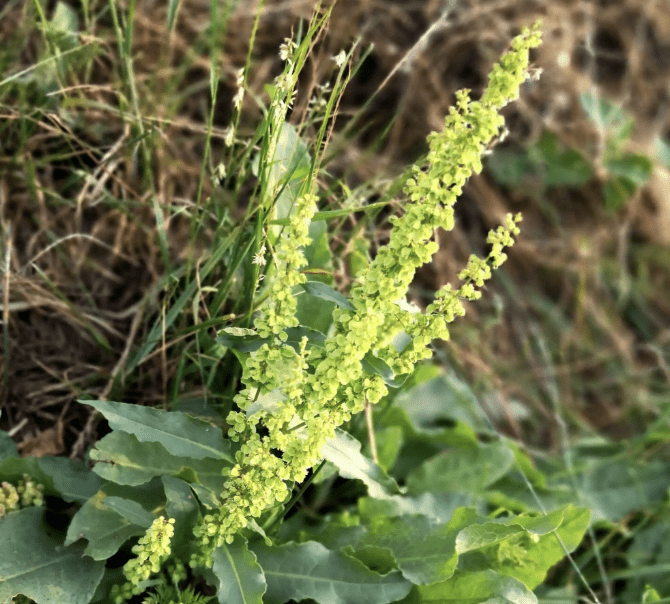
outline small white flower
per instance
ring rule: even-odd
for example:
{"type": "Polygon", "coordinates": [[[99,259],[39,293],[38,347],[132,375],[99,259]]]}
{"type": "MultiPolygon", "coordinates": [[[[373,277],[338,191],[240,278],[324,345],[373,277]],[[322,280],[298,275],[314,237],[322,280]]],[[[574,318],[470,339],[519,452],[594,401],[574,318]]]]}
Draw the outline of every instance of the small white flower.
{"type": "Polygon", "coordinates": [[[228,128],[227,128],[225,132],[225,135],[224,142],[227,147],[233,146],[232,145],[234,141],[234,131],[232,127],[232,126],[228,128]]]}
{"type": "Polygon", "coordinates": [[[254,255],[252,262],[254,264],[260,266],[265,266],[267,262],[265,258],[266,248],[264,244],[260,249],[258,253],[254,255]]]}
{"type": "Polygon", "coordinates": [[[292,40],[288,38],[284,38],[284,43],[280,45],[280,50],[279,55],[282,61],[286,61],[290,58],[294,51],[297,47],[296,43],[292,40]]]}
{"type": "Polygon", "coordinates": [[[337,65],[337,66],[341,68],[344,64],[346,60],[346,54],[344,50],[341,50],[339,54],[337,55],[332,57],[332,58],[337,65]]]}
{"type": "Polygon", "coordinates": [[[227,174],[227,172],[226,167],[224,163],[219,163],[214,169],[214,175],[218,180],[220,182],[224,180],[227,174]]]}
{"type": "Polygon", "coordinates": [[[244,90],[243,88],[239,88],[236,94],[233,99],[233,105],[235,108],[235,110],[239,112],[244,96],[244,90]]]}
{"type": "Polygon", "coordinates": [[[236,71],[236,84],[238,88],[242,87],[244,83],[244,71],[245,71],[244,67],[240,68],[236,71]]]}
{"type": "Polygon", "coordinates": [[[275,84],[278,90],[284,92],[288,92],[292,85],[292,77],[290,73],[283,73],[275,78],[275,84]]]}

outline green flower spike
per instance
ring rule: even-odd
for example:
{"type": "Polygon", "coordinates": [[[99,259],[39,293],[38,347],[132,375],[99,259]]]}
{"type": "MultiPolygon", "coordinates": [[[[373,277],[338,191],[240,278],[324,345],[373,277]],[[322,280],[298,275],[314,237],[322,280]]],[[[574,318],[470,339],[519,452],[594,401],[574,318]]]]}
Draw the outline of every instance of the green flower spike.
{"type": "Polygon", "coordinates": [[[289,496],[288,480],[303,481],[308,470],[319,461],[321,448],[334,434],[335,428],[384,396],[388,389],[379,375],[365,375],[360,361],[371,352],[391,366],[396,374],[409,374],[417,362],[430,356],[429,343],[436,338],[449,339],[447,324],[465,312],[461,299],[474,300],[481,296],[479,288],[506,259],[503,249],[512,244],[520,216],[507,218],[506,225],[489,234],[488,241],[492,248],[486,261],[473,256],[460,274],[462,285],[456,290],[450,284],[441,289],[425,314],[409,312],[402,303],[417,268],[429,261],[438,248],[433,238],[436,227],[452,230],[455,221],[453,207],[469,176],[482,170],[481,156],[504,122],[498,109],[519,96],[519,88],[527,75],[529,49],[540,44],[540,23],[525,29],[491,72],[488,88],[479,101],[471,101],[467,90],[458,93],[456,106],[447,115],[443,131],[429,135],[428,168],[417,167],[404,188],[409,200],[402,217],[392,217],[393,228],[389,243],[381,248],[350,294],[354,310],[335,309],[332,333],[322,348],[312,347],[308,352],[305,340],[298,351],[286,344],[286,329],[297,325],[293,287],[306,281],[300,269],[307,264],[301,249],[308,244],[307,229],[316,208],[316,197],[309,193],[297,199],[286,228],[276,250],[277,269],[268,298],[254,324],[259,335],[271,340],[248,357],[242,379],[244,387],[234,400],[241,411],[232,411],[228,417],[230,440],[243,442],[220,499],[225,505],[205,516],[194,531],[200,551],[191,558],[191,565],[211,566],[213,549],[233,541],[235,535],[264,510],[289,496]],[[411,342],[399,351],[393,344],[393,337],[404,330],[411,342]],[[259,405],[253,413],[247,414],[253,402],[272,394],[272,405],[259,405]],[[269,432],[264,437],[257,430],[259,424],[269,432]]]}

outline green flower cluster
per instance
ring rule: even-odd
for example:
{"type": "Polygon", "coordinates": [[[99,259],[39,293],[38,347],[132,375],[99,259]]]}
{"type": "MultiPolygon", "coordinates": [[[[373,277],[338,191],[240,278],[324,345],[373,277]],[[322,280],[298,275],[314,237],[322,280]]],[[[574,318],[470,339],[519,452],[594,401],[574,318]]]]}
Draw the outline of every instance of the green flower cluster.
{"type": "Polygon", "coordinates": [[[145,534],[131,550],[137,556],[129,560],[124,567],[124,575],[128,581],[122,585],[113,585],[110,595],[115,604],[120,604],[134,595],[140,594],[143,590],[140,583],[149,579],[152,573],[156,573],[160,571],[161,566],[170,555],[171,551],[171,540],[174,533],[174,519],[166,519],[162,516],[155,519],[145,534]]]}
{"type": "Polygon", "coordinates": [[[142,604],[205,604],[210,601],[212,597],[196,594],[193,588],[190,587],[181,592],[172,587],[165,585],[161,585],[156,588],[156,592],[143,600],[142,604]]]}
{"type": "Polygon", "coordinates": [[[456,105],[446,117],[444,131],[429,136],[428,170],[416,169],[404,188],[410,200],[402,217],[391,219],[394,224],[389,243],[381,249],[350,294],[355,310],[335,309],[332,334],[322,347],[308,347],[305,339],[297,351],[286,343],[286,329],[298,325],[295,316],[296,303],[291,287],[306,281],[300,270],[306,263],[300,248],[308,243],[307,226],[316,209],[315,198],[310,192],[296,200],[287,228],[276,249],[277,271],[267,300],[255,323],[258,334],[272,340],[250,355],[244,369],[244,388],[234,400],[241,411],[228,414],[230,439],[243,442],[221,497],[223,506],[204,517],[194,531],[201,550],[191,558],[191,565],[211,566],[213,548],[232,542],[235,534],[277,501],[284,501],[289,493],[286,480],[301,481],[320,458],[320,450],[338,426],[365,408],[366,403],[376,403],[388,392],[380,376],[365,374],[360,361],[369,351],[388,363],[398,375],[410,373],[417,362],[430,356],[428,345],[435,338],[448,339],[447,324],[465,312],[460,299],[475,300],[482,295],[478,289],[506,259],[503,249],[513,243],[521,216],[508,216],[505,224],[489,234],[490,254],[486,260],[472,256],[460,276],[461,288],[443,287],[425,313],[411,314],[402,303],[417,268],[430,260],[438,247],[432,239],[435,228],[453,229],[454,221],[453,206],[470,174],[482,171],[481,155],[504,121],[498,109],[519,96],[519,88],[527,75],[529,49],[540,45],[540,23],[525,29],[491,73],[487,90],[479,101],[471,102],[468,91],[458,92],[456,105]],[[404,331],[411,343],[397,348],[393,338],[404,331]],[[269,433],[262,438],[256,428],[262,424],[269,433]]]}
{"type": "Polygon", "coordinates": [[[272,346],[266,344],[251,354],[245,365],[242,381],[245,386],[234,399],[241,412],[231,411],[227,418],[230,439],[244,443],[236,455],[237,465],[232,469],[221,497],[228,505],[206,516],[194,532],[202,547],[202,553],[193,555],[191,565],[211,565],[211,553],[216,546],[232,542],[234,534],[246,526],[250,518],[260,516],[264,509],[288,497],[289,489],[285,481],[303,479],[306,471],[314,463],[310,457],[302,463],[289,464],[290,456],[297,457],[300,449],[298,431],[291,432],[300,416],[299,410],[303,405],[308,370],[307,339],[303,340],[298,351],[285,344],[287,337],[285,329],[299,325],[295,316],[297,303],[291,288],[304,282],[307,278],[299,271],[307,263],[300,249],[309,243],[308,230],[311,219],[316,210],[316,196],[308,192],[299,197],[294,204],[289,223],[275,250],[277,269],[268,297],[255,322],[256,331],[263,337],[272,337],[272,346]],[[271,410],[262,406],[252,412],[250,406],[268,393],[276,393],[271,410]],[[261,421],[270,433],[262,439],[255,428],[261,421]],[[275,456],[272,450],[283,451],[282,457],[275,456]]]}
{"type": "Polygon", "coordinates": [[[0,484],[0,519],[5,516],[11,511],[30,506],[41,506],[44,502],[44,498],[43,494],[44,486],[34,482],[30,475],[24,474],[17,487],[5,481],[0,484]]]}

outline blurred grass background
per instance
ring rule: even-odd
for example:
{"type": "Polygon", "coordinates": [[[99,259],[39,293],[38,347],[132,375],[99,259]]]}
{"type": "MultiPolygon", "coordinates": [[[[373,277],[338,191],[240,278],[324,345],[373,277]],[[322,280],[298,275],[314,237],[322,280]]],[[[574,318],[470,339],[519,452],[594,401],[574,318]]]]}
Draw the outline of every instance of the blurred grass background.
{"type": "MultiPolygon", "coordinates": [[[[509,133],[487,155],[484,172],[471,178],[456,208],[456,230],[438,234],[441,249],[415,279],[409,299],[424,308],[436,288],[455,279],[471,253],[484,254],[486,233],[509,212],[524,212],[521,237],[483,296],[453,328],[451,342],[436,344],[437,359],[468,382],[496,427],[531,446],[558,452],[566,436],[620,441],[645,433],[653,456],[666,447],[670,434],[670,123],[669,115],[670,29],[666,3],[659,1],[476,2],[337,0],[327,32],[319,38],[308,58],[290,120],[308,140],[321,126],[309,100],[330,77],[334,56],[358,41],[353,58],[361,62],[341,100],[320,183],[325,191],[323,211],[387,201],[381,213],[356,212],[330,221],[335,281],[346,292],[360,254],[384,244],[390,227],[385,218],[402,206],[396,185],[404,170],[427,151],[426,134],[440,128],[457,90],[469,87],[477,99],[485,87],[487,73],[522,25],[544,18],[544,43],[531,57],[543,74],[525,85],[520,99],[504,109],[509,133]]],[[[98,437],[96,418],[74,400],[92,398],[186,409],[190,405],[229,406],[236,379],[235,360],[219,355],[214,332],[249,310],[240,306],[244,277],[231,233],[240,225],[254,188],[248,152],[267,92],[263,87],[281,72],[280,44],[304,28],[314,9],[315,1],[230,2],[129,0],[9,0],[0,9],[0,203],[2,284],[2,428],[13,434],[23,455],[66,455],[78,459],[98,437]],[[247,65],[247,90],[231,147],[232,105],[240,69],[247,65]]]]}

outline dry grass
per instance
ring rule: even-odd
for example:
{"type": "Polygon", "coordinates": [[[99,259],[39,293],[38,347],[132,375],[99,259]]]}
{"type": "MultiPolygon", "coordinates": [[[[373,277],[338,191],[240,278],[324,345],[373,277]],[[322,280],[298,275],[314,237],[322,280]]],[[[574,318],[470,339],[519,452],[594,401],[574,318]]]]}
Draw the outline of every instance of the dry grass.
{"type": "MultiPolygon", "coordinates": [[[[250,192],[232,178],[221,188],[211,172],[229,154],[223,140],[231,119],[236,69],[244,65],[257,6],[252,2],[237,2],[224,29],[213,31],[208,1],[184,0],[173,32],[167,31],[165,3],[138,2],[128,53],[120,52],[109,2],[100,0],[78,15],[81,46],[62,69],[32,70],[35,80],[0,84],[0,211],[3,269],[3,378],[1,427],[11,432],[28,455],[63,454],[78,458],[97,437],[95,419],[73,401],[83,396],[170,407],[179,398],[225,399],[234,387],[229,364],[207,357],[208,328],[193,332],[193,326],[235,311],[235,291],[219,297],[214,293],[225,279],[225,264],[201,276],[203,264],[220,245],[220,226],[237,221],[250,192]],[[213,64],[219,77],[215,106],[210,103],[209,72],[213,64]],[[176,301],[191,283],[194,292],[177,308],[176,301]],[[142,348],[151,333],[158,334],[156,345],[142,348]]],[[[496,392],[482,399],[502,428],[524,440],[554,449],[559,446],[561,416],[575,429],[623,438],[644,430],[650,418],[658,418],[670,399],[670,198],[666,169],[656,166],[652,181],[618,214],[604,210],[602,168],[587,186],[540,190],[537,181],[523,191],[498,186],[487,171],[471,180],[457,208],[458,224],[415,283],[414,298],[422,304],[438,286],[454,278],[470,254],[483,252],[486,232],[508,211],[523,211],[522,235],[502,276],[489,287],[485,304],[470,308],[466,319],[454,326],[451,343],[440,350],[443,360],[465,374],[480,392],[496,392]]],[[[381,183],[362,195],[375,202],[388,182],[425,151],[425,135],[439,127],[457,89],[467,87],[480,94],[490,67],[522,25],[544,16],[544,43],[533,59],[544,72],[506,112],[511,133],[502,147],[526,149],[536,143],[545,128],[600,167],[606,136],[580,111],[579,93],[595,92],[621,102],[637,122],[630,146],[649,154],[654,135],[668,136],[667,81],[670,69],[670,30],[662,2],[460,2],[443,21],[441,1],[394,2],[338,0],[327,35],[314,48],[291,120],[303,124],[309,93],[324,79],[330,58],[360,36],[359,53],[370,43],[375,44],[342,100],[326,186],[342,180],[353,190],[372,181],[381,183]],[[345,138],[343,128],[359,114],[354,134],[345,138]]],[[[0,10],[0,81],[31,67],[54,51],[55,42],[41,31],[37,3],[13,1],[0,10]]],[[[282,69],[277,48],[311,13],[313,1],[278,1],[265,3],[252,52],[248,86],[262,98],[263,86],[282,69]]],[[[343,233],[332,243],[340,256],[347,249],[347,238],[358,227],[380,242],[385,235],[352,216],[336,227],[343,233]]],[[[243,106],[239,136],[251,136],[261,111],[249,94],[243,106]]],[[[46,20],[53,18],[56,2],[40,2],[46,20]]],[[[338,282],[347,283],[343,256],[338,282]]]]}

